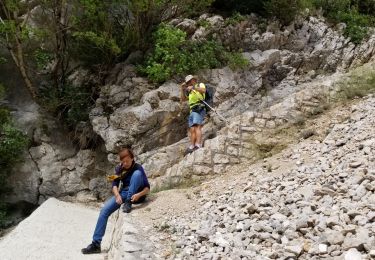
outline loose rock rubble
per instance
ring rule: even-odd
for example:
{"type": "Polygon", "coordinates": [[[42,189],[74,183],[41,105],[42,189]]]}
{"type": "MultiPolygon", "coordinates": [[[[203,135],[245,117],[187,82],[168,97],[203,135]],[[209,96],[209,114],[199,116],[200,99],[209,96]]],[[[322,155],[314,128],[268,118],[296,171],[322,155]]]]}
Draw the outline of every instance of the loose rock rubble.
{"type": "Polygon", "coordinates": [[[370,97],[352,108],[351,117],[343,123],[335,125],[324,141],[305,141],[279,155],[272,163],[294,162],[294,166],[286,170],[282,167],[270,173],[262,164],[256,166],[242,169],[242,173],[236,173],[240,166],[233,168],[233,177],[223,181],[214,180],[207,183],[196,196],[197,209],[187,217],[169,217],[168,226],[172,241],[176,241],[174,259],[354,259],[370,259],[374,256],[375,242],[375,159],[374,155],[375,141],[375,97],[370,97]]]}

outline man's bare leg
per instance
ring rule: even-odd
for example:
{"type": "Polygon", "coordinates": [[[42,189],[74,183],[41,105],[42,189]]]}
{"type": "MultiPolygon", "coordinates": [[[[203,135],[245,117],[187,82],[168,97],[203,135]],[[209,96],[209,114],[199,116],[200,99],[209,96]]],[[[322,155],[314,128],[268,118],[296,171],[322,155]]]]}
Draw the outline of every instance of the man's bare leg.
{"type": "Polygon", "coordinates": [[[198,125],[196,128],[196,139],[195,146],[199,147],[200,149],[202,146],[202,129],[203,125],[198,125]]]}
{"type": "Polygon", "coordinates": [[[188,148],[193,149],[195,144],[197,140],[196,131],[196,126],[192,126],[190,129],[190,147],[188,148]]]}

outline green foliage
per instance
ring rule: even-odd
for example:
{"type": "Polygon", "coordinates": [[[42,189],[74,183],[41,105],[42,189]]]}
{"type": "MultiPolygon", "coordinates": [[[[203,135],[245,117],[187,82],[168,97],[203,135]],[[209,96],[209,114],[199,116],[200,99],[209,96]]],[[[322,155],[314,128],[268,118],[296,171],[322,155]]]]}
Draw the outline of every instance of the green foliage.
{"type": "Polygon", "coordinates": [[[358,0],[312,0],[315,7],[320,8],[324,11],[324,15],[326,16],[334,22],[342,22],[346,23],[346,27],[344,32],[345,36],[350,37],[352,42],[356,43],[360,43],[368,34],[368,27],[374,26],[375,22],[373,17],[375,9],[375,2],[371,0],[360,1],[358,0]]]}
{"type": "Polygon", "coordinates": [[[228,64],[236,68],[245,66],[246,62],[241,55],[227,52],[223,46],[214,41],[193,42],[186,40],[186,33],[176,28],[166,25],[161,25],[154,35],[155,47],[154,51],[148,58],[145,65],[141,70],[143,72],[148,76],[150,80],[161,83],[173,76],[196,72],[202,69],[216,68],[228,64]]]}
{"type": "Polygon", "coordinates": [[[228,65],[231,69],[235,70],[236,69],[244,69],[250,65],[248,60],[243,57],[241,53],[234,52],[230,53],[228,52],[226,55],[228,61],[228,65]]]}
{"type": "Polygon", "coordinates": [[[0,56],[0,65],[6,63],[7,61],[7,59],[5,58],[0,56]]]}
{"type": "MultiPolygon", "coordinates": [[[[27,144],[27,140],[24,134],[17,129],[9,123],[6,123],[1,126],[0,149],[0,165],[5,168],[10,168],[14,163],[18,161],[23,149],[27,144]]],[[[1,186],[0,189],[1,192],[1,186]]]]}
{"type": "Polygon", "coordinates": [[[80,86],[75,87],[71,85],[66,85],[59,91],[55,88],[46,88],[41,90],[41,98],[43,102],[45,107],[52,113],[63,120],[69,128],[73,129],[79,122],[88,120],[89,111],[93,104],[93,92],[90,86],[80,86]]]}
{"type": "Polygon", "coordinates": [[[111,18],[110,7],[110,3],[107,1],[93,0],[77,0],[73,6],[75,16],[74,14],[72,17],[71,44],[70,53],[76,58],[82,61],[89,66],[100,64],[109,64],[123,51],[119,46],[119,42],[121,42],[123,33],[121,28],[116,25],[111,18]]]}
{"type": "Polygon", "coordinates": [[[10,120],[10,113],[8,109],[2,108],[0,106],[0,126],[7,124],[10,120]]]}
{"type": "Polygon", "coordinates": [[[240,22],[245,20],[245,16],[242,15],[238,12],[234,12],[232,16],[231,16],[225,20],[225,25],[234,25],[240,23],[240,22]]]}
{"type": "Polygon", "coordinates": [[[112,62],[114,58],[120,54],[121,50],[117,43],[115,39],[105,33],[101,32],[98,33],[90,31],[84,32],[76,32],[72,35],[75,40],[75,48],[72,49],[72,53],[73,53],[83,61],[91,65],[100,63],[104,63],[108,64],[112,62]],[[92,54],[95,50],[95,55],[92,54]]]}
{"type": "Polygon", "coordinates": [[[201,20],[197,22],[197,26],[199,27],[210,28],[211,26],[211,24],[206,20],[201,20]]]}
{"type": "Polygon", "coordinates": [[[267,0],[217,0],[211,5],[215,8],[222,11],[230,13],[235,13],[237,12],[243,14],[248,14],[253,13],[264,14],[264,4],[267,0]]]}
{"type": "Polygon", "coordinates": [[[10,114],[8,110],[4,108],[0,108],[0,229],[3,225],[6,217],[6,208],[3,202],[3,197],[10,189],[7,184],[7,177],[10,175],[15,164],[19,162],[22,154],[24,150],[28,144],[28,140],[24,134],[13,126],[11,119],[10,114]]]}
{"type": "Polygon", "coordinates": [[[181,66],[186,66],[186,64],[176,64],[181,58],[180,46],[186,41],[186,33],[179,29],[176,29],[166,25],[161,25],[158,30],[154,34],[155,48],[151,57],[147,61],[146,66],[143,70],[152,81],[157,82],[162,82],[171,77],[175,70],[183,70],[181,66]]]}
{"type": "Polygon", "coordinates": [[[299,0],[299,6],[301,10],[309,9],[310,11],[315,9],[315,6],[313,0],[299,0]]]}
{"type": "MultiPolygon", "coordinates": [[[[296,15],[300,13],[307,8],[308,10],[322,9],[325,16],[334,22],[343,22],[347,25],[344,32],[345,36],[350,37],[352,42],[357,43],[361,42],[368,34],[368,27],[374,26],[375,22],[375,1],[371,0],[264,0],[260,1],[250,0],[251,1],[241,0],[237,1],[233,0],[216,0],[213,4],[214,8],[224,11],[237,14],[236,12],[243,14],[248,14],[252,12],[257,13],[263,16],[274,17],[278,19],[283,25],[287,25],[294,20],[296,15]]],[[[226,24],[233,24],[237,23],[236,16],[226,19],[226,24]]]]}
{"type": "Polygon", "coordinates": [[[265,1],[264,6],[266,11],[268,15],[268,16],[275,17],[283,24],[286,25],[293,21],[295,17],[301,9],[300,0],[270,0],[266,2],[265,1]]]}
{"type": "Polygon", "coordinates": [[[357,0],[355,1],[354,1],[358,8],[358,11],[361,13],[374,16],[375,14],[375,1],[373,0],[357,0]]]}
{"type": "Polygon", "coordinates": [[[350,4],[351,0],[312,0],[313,4],[316,8],[322,8],[322,11],[323,9],[325,15],[330,18],[334,18],[336,13],[341,12],[345,12],[350,10],[350,4]]]}
{"type": "Polygon", "coordinates": [[[359,98],[375,92],[375,73],[371,70],[367,71],[361,72],[353,72],[349,80],[341,82],[339,85],[340,91],[337,95],[338,100],[350,100],[355,98],[359,98]]]}
{"type": "Polygon", "coordinates": [[[0,38],[2,38],[3,45],[5,41],[13,42],[17,39],[19,41],[23,41],[29,39],[34,30],[26,24],[22,24],[17,21],[13,20],[2,20],[4,21],[0,23],[0,38]]]}
{"type": "Polygon", "coordinates": [[[74,5],[75,13],[73,17],[72,41],[73,47],[71,51],[72,54],[89,65],[103,63],[107,64],[113,62],[117,58],[125,55],[136,49],[149,48],[149,43],[148,39],[155,25],[159,24],[163,19],[167,19],[181,14],[192,15],[206,8],[211,4],[213,0],[143,0],[136,0],[132,1],[128,0],[103,1],[99,0],[76,0],[76,4],[74,5]]]}
{"type": "Polygon", "coordinates": [[[352,42],[356,43],[357,44],[361,42],[367,35],[368,37],[368,26],[373,25],[373,18],[367,15],[360,14],[355,10],[344,13],[345,12],[339,12],[336,17],[338,21],[345,22],[347,27],[346,27],[344,32],[345,36],[350,37],[352,42]]]}
{"type": "Polygon", "coordinates": [[[0,82],[0,99],[4,98],[5,94],[5,88],[0,82]]]}
{"type": "Polygon", "coordinates": [[[52,57],[53,58],[51,53],[43,49],[39,48],[40,49],[36,49],[34,53],[34,58],[36,62],[37,69],[40,70],[44,69],[47,65],[48,63],[52,61],[52,57]]]}
{"type": "Polygon", "coordinates": [[[180,2],[181,7],[182,6],[185,6],[185,10],[183,11],[191,15],[199,15],[204,11],[211,6],[214,1],[215,0],[191,0],[186,2],[190,2],[186,5],[184,3],[184,1],[175,0],[176,3],[180,2]]]}

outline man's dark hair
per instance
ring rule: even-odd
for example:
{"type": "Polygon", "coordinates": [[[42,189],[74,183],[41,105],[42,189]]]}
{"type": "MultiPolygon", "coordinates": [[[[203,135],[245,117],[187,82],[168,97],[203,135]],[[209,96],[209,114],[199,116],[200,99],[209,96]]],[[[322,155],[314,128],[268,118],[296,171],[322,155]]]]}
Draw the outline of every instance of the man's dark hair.
{"type": "Polygon", "coordinates": [[[128,152],[133,160],[134,158],[134,153],[130,145],[128,146],[126,146],[122,148],[121,149],[118,154],[119,154],[120,157],[120,161],[122,158],[121,154],[126,151],[128,151],[128,152]]]}

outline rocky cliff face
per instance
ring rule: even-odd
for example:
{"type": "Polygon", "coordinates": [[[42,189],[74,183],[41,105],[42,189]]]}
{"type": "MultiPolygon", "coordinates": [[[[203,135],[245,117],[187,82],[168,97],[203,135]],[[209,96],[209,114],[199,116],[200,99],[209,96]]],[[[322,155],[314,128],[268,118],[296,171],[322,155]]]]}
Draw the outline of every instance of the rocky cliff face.
{"type": "MultiPolygon", "coordinates": [[[[217,259],[221,258],[242,259],[372,259],[375,254],[374,222],[375,218],[375,172],[374,153],[375,145],[374,118],[375,97],[369,96],[349,108],[347,119],[340,123],[332,125],[332,129],[323,141],[305,140],[296,145],[290,147],[281,153],[252,165],[245,162],[228,170],[225,178],[217,178],[207,181],[196,190],[192,198],[196,209],[183,216],[167,215],[163,220],[168,229],[165,233],[177,248],[171,259],[217,259]]],[[[155,239],[159,244],[163,239],[155,239]]]]}
{"type": "MultiPolygon", "coordinates": [[[[13,201],[24,200],[34,203],[41,202],[48,197],[73,197],[82,201],[93,200],[107,196],[108,187],[103,182],[105,173],[111,172],[119,146],[126,144],[133,145],[155,186],[168,182],[178,182],[185,177],[195,175],[198,179],[207,174],[220,172],[228,166],[251,157],[252,148],[244,146],[243,137],[254,132],[292,122],[301,111],[313,109],[320,104],[317,100],[320,92],[314,89],[326,90],[330,88],[330,78],[323,80],[321,76],[347,70],[369,61],[374,57],[375,35],[360,45],[356,46],[342,36],[339,28],[330,28],[322,18],[311,17],[297,21],[290,26],[282,29],[275,25],[269,25],[265,31],[256,17],[250,17],[236,25],[226,25],[221,16],[204,16],[198,18],[211,24],[208,28],[197,27],[197,21],[187,20],[173,20],[172,24],[187,31],[193,40],[211,36],[229,46],[242,48],[244,57],[250,61],[251,67],[237,71],[225,68],[199,72],[200,80],[216,86],[215,107],[220,114],[229,119],[233,118],[231,125],[226,127],[218,117],[213,115],[205,127],[205,149],[188,157],[184,161],[182,153],[187,142],[186,133],[187,106],[179,107],[179,82],[170,81],[160,86],[154,86],[136,75],[134,66],[126,62],[115,67],[103,87],[90,116],[93,131],[103,139],[103,146],[95,151],[85,150],[76,152],[54,120],[33,113],[35,123],[30,132],[35,144],[30,150],[25,164],[21,166],[11,180],[16,188],[14,193],[9,199],[13,201]],[[199,153],[204,153],[204,160],[199,159],[199,153]],[[27,194],[21,190],[29,190],[27,194]],[[309,83],[316,80],[316,84],[309,83]]],[[[70,78],[73,84],[80,84],[85,75],[78,72],[70,78]]],[[[24,117],[20,109],[17,118],[20,123],[24,117]]]]}
{"type": "Polygon", "coordinates": [[[283,30],[274,25],[268,26],[267,31],[262,32],[256,18],[250,18],[235,26],[226,26],[221,16],[203,17],[211,26],[197,28],[197,22],[189,20],[175,20],[170,23],[190,33],[191,38],[198,40],[203,37],[213,37],[229,46],[241,47],[244,51],[243,56],[249,60],[251,65],[248,69],[237,71],[225,68],[200,72],[200,79],[215,86],[215,107],[220,114],[226,118],[237,118],[238,123],[234,123],[229,127],[223,128],[223,123],[215,114],[205,128],[207,149],[183,160],[183,151],[188,139],[182,140],[167,147],[166,136],[173,135],[177,138],[185,135],[182,131],[187,114],[178,114],[178,85],[171,81],[145,95],[137,102],[130,106],[122,104],[117,106],[106,97],[107,102],[99,104],[93,111],[91,119],[95,130],[99,127],[99,122],[105,122],[105,131],[99,132],[110,151],[116,150],[114,145],[134,140],[142,161],[153,179],[165,174],[166,178],[158,178],[154,183],[178,182],[184,176],[199,176],[222,171],[228,164],[237,163],[240,157],[244,159],[252,158],[252,147],[243,148],[244,136],[248,138],[254,132],[278,126],[295,121],[301,113],[311,112],[321,105],[319,100],[321,95],[333,87],[337,74],[373,59],[375,40],[374,35],[361,45],[356,46],[342,36],[338,28],[331,28],[322,19],[313,17],[298,21],[283,30]],[[142,125],[138,132],[134,131],[133,125],[121,124],[115,122],[124,121],[123,117],[135,118],[136,125],[142,125]],[[103,104],[114,107],[114,112],[109,117],[96,111],[104,111],[103,104]],[[159,120],[163,127],[154,122],[163,109],[165,121],[159,120]],[[143,149],[152,142],[153,150],[143,149]],[[337,73],[333,77],[322,78],[333,73],[337,73]],[[172,97],[165,101],[159,96],[172,97]],[[168,110],[161,104],[169,103],[168,110]],[[166,90],[175,94],[163,94],[166,90]],[[159,93],[157,98],[155,93],[159,93]],[[142,113],[137,111],[147,111],[142,113]]]}
{"type": "MultiPolygon", "coordinates": [[[[258,151],[256,140],[269,130],[297,123],[304,116],[319,113],[327,100],[338,92],[336,81],[351,77],[346,71],[368,62],[361,70],[374,71],[374,35],[367,41],[355,47],[337,31],[318,18],[308,18],[282,30],[272,25],[262,32],[255,17],[234,26],[225,26],[220,16],[200,17],[213,25],[208,28],[197,28],[196,21],[172,21],[175,25],[186,30],[195,39],[212,35],[229,45],[238,43],[253,66],[245,70],[237,71],[226,68],[200,72],[199,78],[216,86],[215,108],[230,121],[226,125],[214,114],[205,126],[205,147],[185,157],[181,154],[186,144],[185,132],[186,110],[179,107],[177,82],[170,81],[160,86],[150,85],[145,79],[137,77],[133,66],[125,63],[117,66],[108,79],[90,115],[93,130],[103,139],[103,146],[95,151],[87,150],[76,151],[53,119],[37,113],[38,107],[30,104],[14,112],[20,125],[24,125],[35,145],[29,150],[26,161],[11,179],[16,192],[8,199],[40,203],[50,196],[83,201],[97,200],[105,197],[108,190],[103,175],[111,171],[118,146],[133,143],[151,179],[153,187],[161,187],[180,183],[187,179],[207,180],[208,176],[224,174],[223,179],[218,176],[190,193],[192,206],[184,217],[165,211],[166,205],[159,205],[157,200],[131,213],[142,217],[142,226],[134,217],[134,224],[147,228],[154,246],[148,244],[145,253],[139,243],[133,243],[134,238],[143,237],[143,233],[133,234],[124,229],[116,231],[110,257],[118,260],[124,257],[152,258],[154,253],[158,257],[184,259],[198,258],[303,259],[357,259],[374,257],[374,137],[374,96],[369,96],[350,109],[349,117],[341,121],[335,117],[327,119],[331,127],[322,141],[304,141],[287,149],[280,154],[252,165],[258,151]],[[163,232],[150,224],[156,218],[164,219],[163,232]],[[161,252],[167,242],[173,244],[168,254],[161,252]],[[121,251],[124,244],[128,251],[121,251]]],[[[265,141],[276,144],[280,138],[275,135],[265,141]]],[[[122,215],[117,221],[121,225],[126,218],[122,215]]]]}

